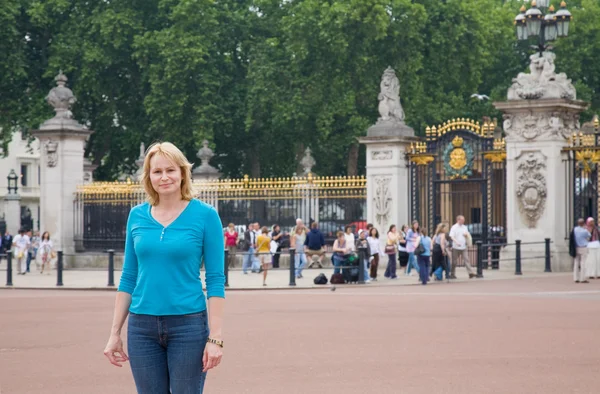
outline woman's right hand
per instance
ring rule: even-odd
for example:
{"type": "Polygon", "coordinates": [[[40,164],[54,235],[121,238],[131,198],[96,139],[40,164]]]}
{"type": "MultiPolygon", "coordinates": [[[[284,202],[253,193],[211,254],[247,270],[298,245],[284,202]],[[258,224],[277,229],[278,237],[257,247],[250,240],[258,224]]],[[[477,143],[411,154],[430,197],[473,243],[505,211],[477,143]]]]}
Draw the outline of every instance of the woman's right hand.
{"type": "Polygon", "coordinates": [[[122,363],[128,361],[129,359],[125,352],[123,350],[123,344],[120,335],[116,334],[111,334],[108,341],[105,349],[103,354],[109,359],[110,363],[118,367],[122,367],[122,363]]]}

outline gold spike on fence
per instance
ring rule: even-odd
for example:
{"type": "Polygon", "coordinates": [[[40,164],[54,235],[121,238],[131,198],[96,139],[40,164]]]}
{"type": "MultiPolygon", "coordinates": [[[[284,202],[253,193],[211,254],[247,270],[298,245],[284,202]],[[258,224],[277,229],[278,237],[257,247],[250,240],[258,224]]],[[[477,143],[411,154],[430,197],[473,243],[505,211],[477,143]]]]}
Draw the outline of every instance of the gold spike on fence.
{"type": "Polygon", "coordinates": [[[480,126],[478,121],[466,118],[457,118],[446,121],[439,125],[426,128],[426,137],[431,136],[432,140],[449,132],[462,129],[465,129],[482,136],[487,136],[480,126]]]}

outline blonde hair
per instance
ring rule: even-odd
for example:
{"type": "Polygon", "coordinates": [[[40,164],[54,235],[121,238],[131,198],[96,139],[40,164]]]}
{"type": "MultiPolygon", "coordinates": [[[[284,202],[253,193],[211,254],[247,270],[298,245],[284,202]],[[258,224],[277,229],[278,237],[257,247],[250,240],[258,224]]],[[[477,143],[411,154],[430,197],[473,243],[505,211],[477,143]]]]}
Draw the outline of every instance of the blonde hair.
{"type": "Polygon", "coordinates": [[[188,201],[192,200],[193,196],[191,180],[191,171],[192,165],[181,151],[173,144],[169,142],[163,142],[161,143],[155,143],[150,146],[146,152],[141,180],[147,195],[148,202],[153,206],[159,204],[159,195],[153,188],[150,178],[150,163],[152,158],[158,154],[171,161],[180,168],[181,174],[181,193],[182,199],[188,201]]]}
{"type": "Polygon", "coordinates": [[[445,233],[447,228],[447,225],[444,223],[439,223],[437,227],[435,232],[435,236],[443,232],[445,233]]]}

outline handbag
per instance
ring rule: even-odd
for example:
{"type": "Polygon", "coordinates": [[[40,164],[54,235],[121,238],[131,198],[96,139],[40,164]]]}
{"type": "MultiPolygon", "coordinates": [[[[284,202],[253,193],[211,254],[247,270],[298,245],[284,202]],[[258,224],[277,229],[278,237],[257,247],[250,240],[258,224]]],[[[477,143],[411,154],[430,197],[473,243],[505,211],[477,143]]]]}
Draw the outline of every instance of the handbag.
{"type": "Polygon", "coordinates": [[[395,254],[395,246],[393,245],[386,245],[384,250],[385,254],[395,254]]]}
{"type": "Polygon", "coordinates": [[[419,243],[415,249],[414,254],[418,256],[423,255],[421,254],[425,253],[425,249],[422,243],[421,242],[421,238],[419,238],[419,243]]]}
{"type": "Polygon", "coordinates": [[[322,273],[315,277],[314,282],[315,285],[326,285],[328,282],[328,280],[324,273],[322,273]]]}
{"type": "Polygon", "coordinates": [[[333,273],[330,279],[330,283],[333,284],[345,284],[345,281],[343,275],[340,273],[333,273]]]}

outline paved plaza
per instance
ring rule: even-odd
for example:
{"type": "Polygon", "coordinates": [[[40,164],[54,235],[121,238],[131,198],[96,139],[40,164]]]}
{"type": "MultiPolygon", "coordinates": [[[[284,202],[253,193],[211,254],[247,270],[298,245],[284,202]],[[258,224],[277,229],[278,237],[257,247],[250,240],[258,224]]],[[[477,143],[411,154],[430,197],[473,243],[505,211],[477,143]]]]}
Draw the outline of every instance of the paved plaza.
{"type": "MultiPolygon", "coordinates": [[[[428,286],[379,286],[323,288],[319,289],[259,291],[232,291],[227,294],[225,334],[226,342],[224,360],[219,368],[210,372],[205,392],[210,394],[229,393],[357,393],[597,393],[600,370],[600,313],[600,280],[584,285],[574,284],[568,274],[552,274],[545,277],[439,283],[428,286]]],[[[41,393],[46,394],[127,394],[135,392],[130,370],[113,367],[105,359],[102,353],[111,323],[114,293],[102,291],[17,290],[0,290],[0,393],[5,394],[41,393]]]]}
{"type": "MultiPolygon", "coordinates": [[[[63,271],[63,286],[57,287],[57,279],[56,270],[41,274],[32,266],[32,272],[23,276],[19,275],[13,270],[13,288],[32,289],[59,288],[63,289],[100,290],[114,290],[119,284],[121,271],[114,271],[114,287],[107,286],[108,282],[108,271],[96,269],[67,270],[63,271]]],[[[262,274],[249,273],[245,276],[240,269],[235,269],[229,272],[229,290],[244,290],[265,289],[262,285],[262,274]]],[[[385,265],[379,271],[379,280],[363,286],[382,286],[417,285],[419,281],[418,275],[415,271],[413,276],[405,276],[402,270],[398,271],[398,278],[394,280],[383,278],[385,265]]],[[[267,280],[268,285],[266,289],[271,290],[278,289],[289,289],[290,275],[288,268],[269,269],[267,280]]],[[[484,279],[469,279],[465,269],[460,267],[457,271],[458,282],[467,281],[518,279],[512,271],[483,270],[484,279]]],[[[296,279],[296,288],[322,288],[323,286],[314,285],[313,281],[316,276],[323,272],[329,280],[333,272],[333,267],[323,269],[304,269],[304,278],[296,279]]],[[[6,284],[6,262],[0,265],[0,289],[6,284]]],[[[523,277],[545,277],[552,274],[538,272],[524,272],[523,277]]],[[[204,280],[204,272],[200,275],[204,280]]]]}

